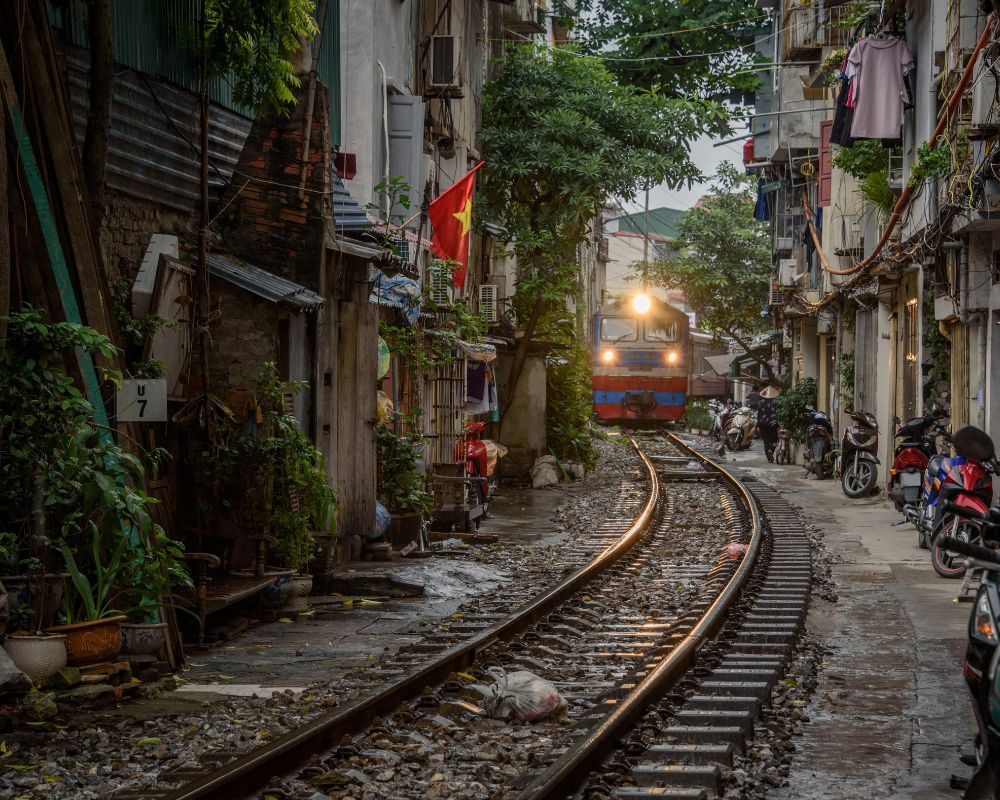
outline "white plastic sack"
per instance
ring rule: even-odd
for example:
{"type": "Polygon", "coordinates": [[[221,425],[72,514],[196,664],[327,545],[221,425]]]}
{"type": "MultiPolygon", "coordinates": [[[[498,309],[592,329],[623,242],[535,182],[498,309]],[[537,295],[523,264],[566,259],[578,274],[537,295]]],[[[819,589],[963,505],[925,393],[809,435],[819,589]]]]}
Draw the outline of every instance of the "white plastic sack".
{"type": "Polygon", "coordinates": [[[566,714],[568,707],[567,702],[552,683],[528,671],[505,673],[501,668],[493,667],[487,671],[495,679],[483,703],[484,711],[491,717],[508,721],[534,721],[552,717],[560,717],[566,714]]]}

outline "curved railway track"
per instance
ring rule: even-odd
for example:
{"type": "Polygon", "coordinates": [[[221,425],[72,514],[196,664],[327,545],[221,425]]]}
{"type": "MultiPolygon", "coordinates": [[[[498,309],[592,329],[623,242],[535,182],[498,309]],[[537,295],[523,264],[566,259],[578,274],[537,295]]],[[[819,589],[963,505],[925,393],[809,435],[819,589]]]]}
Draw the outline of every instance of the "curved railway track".
{"type": "MultiPolygon", "coordinates": [[[[664,455],[639,452],[645,473],[646,497],[626,501],[627,519],[608,520],[597,533],[608,545],[587,563],[499,620],[469,627],[466,639],[437,653],[403,653],[396,666],[422,659],[398,680],[344,706],[321,714],[266,746],[246,754],[220,753],[205,757],[199,769],[160,774],[160,788],[119,795],[146,800],[187,800],[261,797],[310,797],[325,775],[344,775],[360,753],[383,753],[386,740],[402,753],[410,784],[385,786],[394,797],[421,797],[430,777],[408,762],[406,741],[450,736],[463,745],[447,748],[466,762],[483,752],[486,764],[454,764],[457,770],[472,766],[488,785],[470,782],[482,796],[542,800],[582,793],[588,797],[704,797],[718,785],[720,768],[752,730],[754,716],[781,673],[783,661],[804,618],[809,582],[809,547],[777,495],[747,484],[671,436],[664,455]],[[572,724],[538,723],[525,729],[533,740],[516,749],[502,745],[507,725],[472,725],[463,730],[449,720],[474,707],[475,693],[456,673],[484,677],[489,666],[530,669],[554,681],[570,702],[572,724]],[[733,559],[727,545],[745,544],[743,558],[733,559]]],[[[447,766],[443,756],[427,769],[447,766]]]]}

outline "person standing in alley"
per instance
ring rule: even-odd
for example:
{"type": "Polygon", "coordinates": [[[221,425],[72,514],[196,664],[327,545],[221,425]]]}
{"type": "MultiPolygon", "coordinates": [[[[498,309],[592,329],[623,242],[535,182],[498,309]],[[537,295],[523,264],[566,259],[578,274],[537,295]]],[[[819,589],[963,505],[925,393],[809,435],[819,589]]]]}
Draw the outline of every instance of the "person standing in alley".
{"type": "Polygon", "coordinates": [[[756,407],[758,429],[764,444],[765,453],[768,461],[772,463],[774,451],[776,447],[778,426],[774,406],[774,400],[779,396],[780,392],[775,386],[769,385],[760,391],[760,399],[756,407]]]}

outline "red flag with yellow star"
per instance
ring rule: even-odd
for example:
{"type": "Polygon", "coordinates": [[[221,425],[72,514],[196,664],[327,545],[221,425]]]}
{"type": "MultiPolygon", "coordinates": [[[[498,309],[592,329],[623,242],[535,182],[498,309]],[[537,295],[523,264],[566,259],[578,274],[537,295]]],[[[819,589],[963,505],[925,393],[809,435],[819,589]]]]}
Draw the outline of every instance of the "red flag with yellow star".
{"type": "Polygon", "coordinates": [[[438,257],[457,263],[452,275],[453,284],[459,289],[463,286],[466,279],[469,244],[469,235],[472,219],[472,196],[474,184],[474,173],[486,162],[480,162],[470,172],[447,189],[428,206],[428,215],[433,228],[432,249],[438,257]]]}

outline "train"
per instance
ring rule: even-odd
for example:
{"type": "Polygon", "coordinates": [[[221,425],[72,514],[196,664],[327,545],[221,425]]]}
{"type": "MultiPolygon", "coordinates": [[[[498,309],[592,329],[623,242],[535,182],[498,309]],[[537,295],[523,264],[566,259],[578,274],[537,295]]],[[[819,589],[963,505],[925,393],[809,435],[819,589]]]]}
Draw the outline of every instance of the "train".
{"type": "Polygon", "coordinates": [[[612,302],[594,317],[592,380],[594,415],[599,422],[675,422],[683,416],[687,402],[691,356],[690,322],[686,313],[653,296],[639,294],[612,302]]]}

